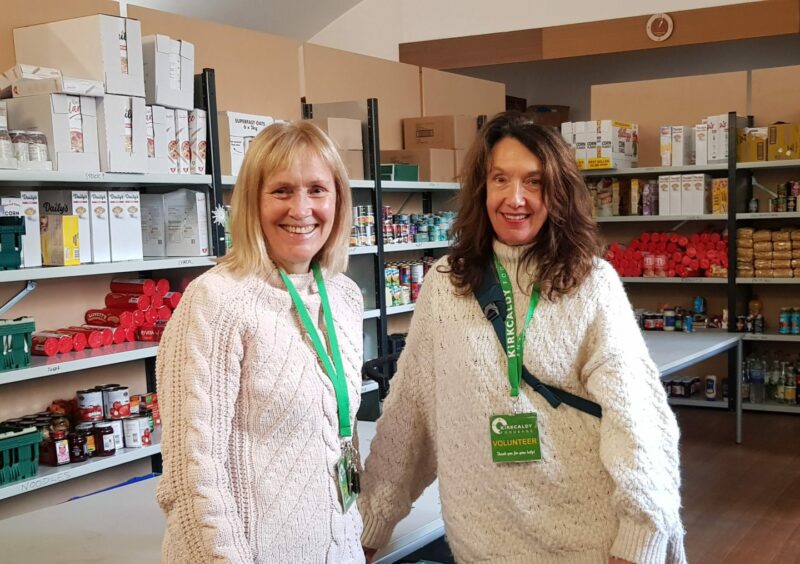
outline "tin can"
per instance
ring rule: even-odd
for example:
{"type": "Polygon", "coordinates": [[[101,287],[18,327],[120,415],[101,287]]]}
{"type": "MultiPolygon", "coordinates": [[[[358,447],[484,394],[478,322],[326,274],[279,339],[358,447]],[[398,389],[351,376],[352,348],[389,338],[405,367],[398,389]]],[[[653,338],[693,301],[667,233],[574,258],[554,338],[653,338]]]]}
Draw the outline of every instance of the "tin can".
{"type": "Polygon", "coordinates": [[[791,333],[792,315],[790,308],[784,307],[780,308],[779,317],[779,334],[783,334],[785,335],[791,333]]]}
{"type": "Polygon", "coordinates": [[[794,196],[789,196],[786,200],[786,211],[789,212],[793,212],[797,211],[797,198],[794,196]]]}
{"type": "Polygon", "coordinates": [[[410,286],[411,280],[411,267],[406,263],[402,263],[399,268],[399,282],[401,286],[410,286]]]}
{"type": "Polygon", "coordinates": [[[115,387],[103,390],[103,398],[105,417],[110,420],[119,419],[123,419],[130,416],[130,406],[129,389],[124,386],[115,387]]]}
{"type": "Polygon", "coordinates": [[[115,447],[118,451],[124,447],[124,439],[123,420],[113,420],[108,422],[112,428],[113,432],[115,447]]]}
{"type": "Polygon", "coordinates": [[[791,334],[796,335],[800,334],[800,308],[795,308],[792,310],[791,325],[791,334]]]}
{"type": "Polygon", "coordinates": [[[694,332],[693,325],[693,319],[691,315],[687,315],[684,317],[683,324],[683,331],[689,333],[694,332]]]}
{"type": "Polygon", "coordinates": [[[349,244],[350,247],[359,247],[359,230],[357,226],[352,226],[351,229],[349,244]]]}
{"type": "Polygon", "coordinates": [[[787,185],[789,183],[782,183],[777,185],[777,191],[776,189],[777,197],[780,198],[786,198],[788,194],[787,185]]]}
{"type": "Polygon", "coordinates": [[[374,228],[372,224],[363,225],[364,237],[367,245],[376,245],[375,232],[374,228]]]}
{"type": "Polygon", "coordinates": [[[738,315],[737,318],[736,328],[738,332],[744,332],[746,328],[746,316],[742,315],[738,315]]]}
{"type": "Polygon", "coordinates": [[[103,393],[98,390],[80,390],[76,392],[78,405],[79,417],[80,422],[92,422],[102,420],[104,415],[103,400],[103,393]]]}
{"type": "Polygon", "coordinates": [[[123,420],[124,438],[124,444],[125,448],[141,448],[143,445],[143,430],[141,420],[143,418],[136,417],[134,418],[130,418],[123,420]]]}
{"type": "Polygon", "coordinates": [[[414,282],[412,281],[410,288],[410,297],[412,303],[416,303],[418,299],[421,287],[421,283],[414,282]]]}
{"type": "Polygon", "coordinates": [[[786,212],[786,206],[787,204],[786,197],[783,197],[779,196],[776,200],[775,212],[786,212]]]}
{"type": "Polygon", "coordinates": [[[411,265],[411,283],[422,283],[424,275],[424,271],[422,262],[416,262],[411,265]]]}
{"type": "Polygon", "coordinates": [[[693,299],[693,312],[697,314],[704,314],[706,305],[704,297],[699,296],[695,296],[693,299]]]}

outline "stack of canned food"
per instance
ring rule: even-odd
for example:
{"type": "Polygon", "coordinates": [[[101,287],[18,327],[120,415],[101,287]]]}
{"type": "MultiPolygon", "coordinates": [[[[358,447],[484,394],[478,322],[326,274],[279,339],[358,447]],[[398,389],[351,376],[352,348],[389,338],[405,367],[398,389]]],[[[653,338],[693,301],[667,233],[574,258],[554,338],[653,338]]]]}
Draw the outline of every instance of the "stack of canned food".
{"type": "Polygon", "coordinates": [[[419,294],[424,276],[435,261],[433,257],[424,257],[423,259],[415,261],[391,262],[385,264],[385,279],[386,303],[388,307],[406,305],[416,302],[419,294]]]}
{"type": "Polygon", "coordinates": [[[444,241],[449,240],[452,224],[455,218],[455,212],[449,211],[442,211],[431,214],[393,214],[391,206],[384,206],[382,210],[382,224],[384,244],[414,243],[444,241]]]}
{"type": "Polygon", "coordinates": [[[350,247],[356,247],[376,245],[375,223],[375,217],[372,205],[360,205],[353,207],[353,224],[351,228],[350,247]]]}

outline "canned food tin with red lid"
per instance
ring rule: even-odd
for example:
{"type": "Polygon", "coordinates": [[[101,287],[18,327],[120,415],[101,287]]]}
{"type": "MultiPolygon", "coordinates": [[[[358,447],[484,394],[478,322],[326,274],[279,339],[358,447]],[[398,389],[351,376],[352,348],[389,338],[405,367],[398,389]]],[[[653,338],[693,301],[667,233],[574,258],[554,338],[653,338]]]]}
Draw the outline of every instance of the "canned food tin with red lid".
{"type": "Polygon", "coordinates": [[[151,297],[146,295],[121,293],[108,293],[105,297],[105,304],[107,308],[130,309],[136,309],[144,311],[150,307],[151,303],[151,297]]]}
{"type": "Polygon", "coordinates": [[[151,295],[155,293],[156,289],[156,282],[151,279],[145,279],[141,278],[137,279],[121,279],[113,279],[110,285],[111,291],[121,293],[151,295]]]}
{"type": "Polygon", "coordinates": [[[91,422],[103,420],[103,395],[102,391],[96,390],[80,390],[76,393],[78,402],[79,420],[82,422],[91,422]]]}
{"type": "Polygon", "coordinates": [[[96,325],[112,327],[122,326],[123,327],[135,327],[134,312],[116,309],[104,308],[102,309],[91,309],[86,312],[85,319],[87,325],[96,325]]]}

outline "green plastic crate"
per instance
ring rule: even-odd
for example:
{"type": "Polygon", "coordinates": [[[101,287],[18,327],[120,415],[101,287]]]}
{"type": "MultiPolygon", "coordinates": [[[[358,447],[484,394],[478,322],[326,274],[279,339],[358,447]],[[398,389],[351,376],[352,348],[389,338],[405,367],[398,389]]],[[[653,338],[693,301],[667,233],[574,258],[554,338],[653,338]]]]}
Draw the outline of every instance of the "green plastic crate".
{"type": "Polygon", "coordinates": [[[23,428],[11,426],[0,426],[0,486],[34,477],[38,473],[39,448],[42,438],[41,433],[34,427],[23,428]]]}
{"type": "Polygon", "coordinates": [[[0,350],[0,371],[14,370],[30,366],[32,334],[35,330],[35,323],[32,317],[21,317],[11,320],[0,319],[0,339],[2,343],[0,350]]]}
{"type": "Polygon", "coordinates": [[[21,263],[22,236],[25,232],[24,219],[20,217],[0,217],[0,270],[20,269],[21,263]]]}

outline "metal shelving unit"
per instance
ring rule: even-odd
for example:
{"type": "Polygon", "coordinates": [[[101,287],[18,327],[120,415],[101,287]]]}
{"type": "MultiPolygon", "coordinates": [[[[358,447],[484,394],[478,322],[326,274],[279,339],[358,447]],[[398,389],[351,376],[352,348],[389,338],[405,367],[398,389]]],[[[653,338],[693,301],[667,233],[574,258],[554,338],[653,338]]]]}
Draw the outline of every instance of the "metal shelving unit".
{"type": "Polygon", "coordinates": [[[129,173],[79,172],[47,171],[25,171],[0,169],[0,183],[28,186],[33,185],[40,186],[44,184],[60,185],[91,184],[113,185],[117,187],[127,186],[178,185],[198,185],[207,186],[211,184],[212,179],[211,175],[143,174],[129,173]]]}
{"type": "MultiPolygon", "coordinates": [[[[351,189],[368,189],[375,190],[375,182],[371,180],[354,180],[350,179],[350,185],[351,189]]],[[[221,186],[225,189],[232,189],[235,185],[237,178],[236,176],[224,175],[221,178],[221,186]]]]}
{"type": "Polygon", "coordinates": [[[0,271],[0,283],[9,282],[88,276],[144,271],[150,271],[197,267],[207,267],[214,266],[216,257],[174,257],[172,258],[157,258],[138,261],[132,261],[86,264],[74,266],[58,267],[26,268],[11,270],[0,271]]]}
{"type": "Polygon", "coordinates": [[[394,252],[415,251],[420,251],[436,249],[442,249],[450,247],[452,243],[451,241],[437,241],[433,242],[412,243],[390,244],[384,245],[384,253],[394,252]]]}
{"type": "Polygon", "coordinates": [[[380,309],[366,309],[368,310],[364,310],[363,316],[363,320],[380,318],[381,314],[380,309]]]}
{"type": "Polygon", "coordinates": [[[353,256],[358,255],[377,254],[377,245],[372,245],[370,246],[350,247],[348,251],[349,255],[353,256]]]}
{"type": "Polygon", "coordinates": [[[453,182],[435,182],[413,181],[384,181],[381,181],[381,189],[386,192],[443,192],[456,191],[460,190],[460,184],[453,182]]]}
{"type": "Polygon", "coordinates": [[[765,161],[751,162],[742,162],[736,163],[736,170],[779,169],[800,168],[800,160],[795,159],[793,160],[765,161]]]}
{"type": "Polygon", "coordinates": [[[655,222],[672,222],[695,221],[726,221],[728,218],[727,214],[707,214],[703,215],[698,215],[642,216],[621,216],[599,217],[595,218],[598,223],[624,223],[655,222]]]}
{"type": "Polygon", "coordinates": [[[713,284],[720,285],[727,284],[727,279],[723,278],[701,277],[672,278],[654,277],[621,277],[623,283],[665,284],[713,284]]]}
{"type": "Polygon", "coordinates": [[[787,285],[800,284],[800,278],[742,278],[736,277],[736,285],[787,285]]]}
{"type": "Polygon", "coordinates": [[[736,220],[764,220],[787,219],[800,219],[800,212],[764,212],[760,213],[736,213],[736,220]]]}
{"type": "Polygon", "coordinates": [[[410,304],[397,306],[393,306],[387,307],[386,311],[386,315],[393,315],[412,312],[415,310],[415,303],[410,304]]]}
{"type": "Polygon", "coordinates": [[[729,170],[727,162],[718,164],[700,165],[695,165],[676,167],[644,167],[609,169],[604,169],[582,170],[583,175],[589,177],[618,176],[638,176],[655,175],[688,174],[729,170]]]}
{"type": "Polygon", "coordinates": [[[683,398],[674,398],[670,397],[668,400],[668,404],[675,406],[683,406],[707,408],[728,409],[729,407],[728,399],[711,401],[701,397],[683,398]]]}
{"type": "Polygon", "coordinates": [[[779,413],[800,414],[800,405],[782,404],[770,401],[768,402],[758,404],[746,402],[742,406],[745,411],[753,411],[764,412],[779,413]]]}

